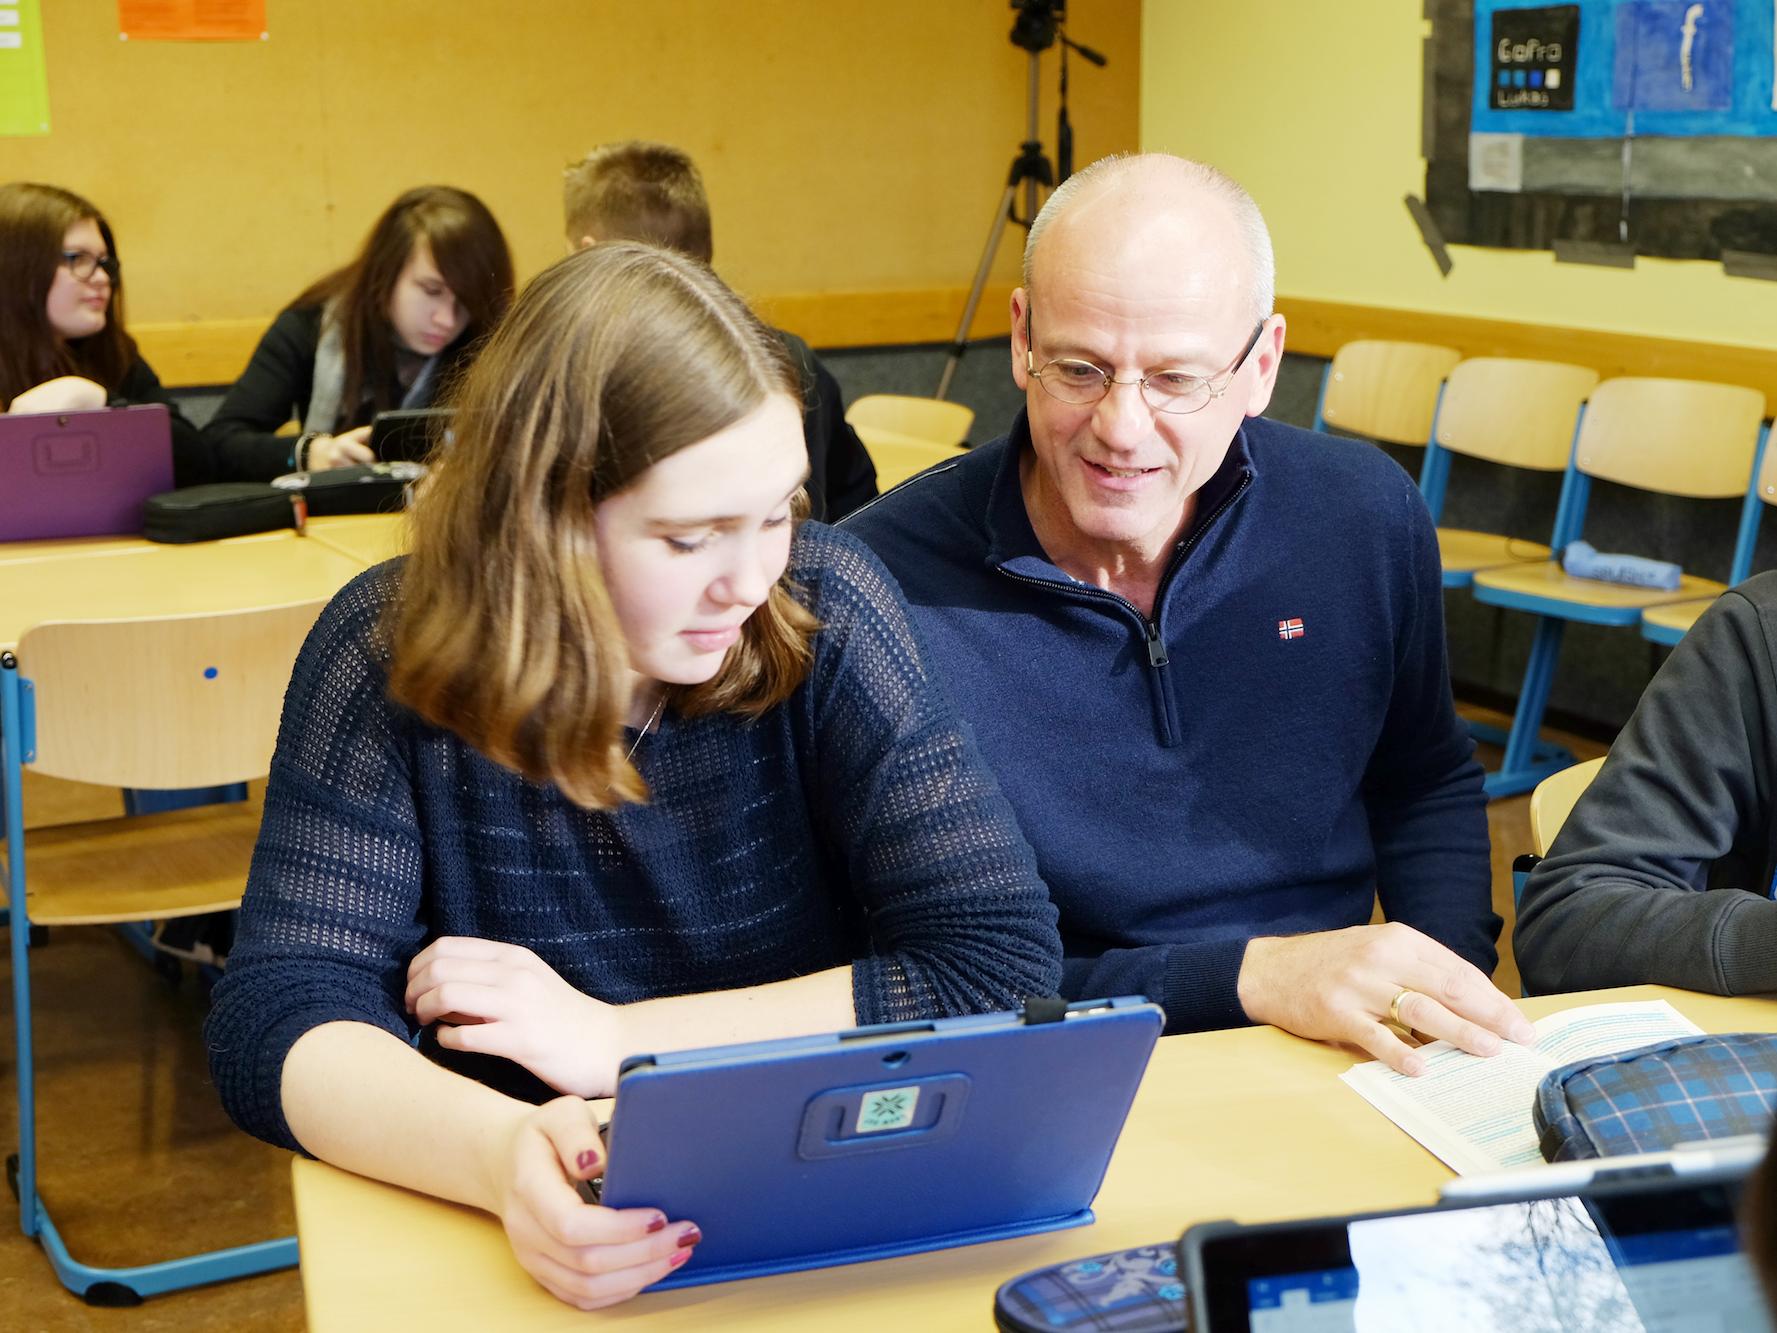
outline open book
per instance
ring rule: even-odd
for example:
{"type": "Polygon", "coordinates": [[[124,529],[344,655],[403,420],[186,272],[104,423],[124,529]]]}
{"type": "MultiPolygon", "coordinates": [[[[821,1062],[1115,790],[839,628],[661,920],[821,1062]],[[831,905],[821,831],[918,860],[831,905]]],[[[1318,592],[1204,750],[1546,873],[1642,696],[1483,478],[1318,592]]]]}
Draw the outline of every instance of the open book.
{"type": "Polygon", "coordinates": [[[1534,1024],[1539,1039],[1533,1048],[1504,1041],[1499,1055],[1474,1057],[1441,1040],[1422,1047],[1424,1071],[1417,1079],[1397,1074],[1378,1060],[1352,1066],[1340,1078],[1460,1175],[1534,1165],[1543,1161],[1531,1115],[1537,1087],[1544,1075],[1568,1063],[1702,1032],[1665,1001],[1597,1004],[1569,1009],[1547,1016],[1534,1024]]]}

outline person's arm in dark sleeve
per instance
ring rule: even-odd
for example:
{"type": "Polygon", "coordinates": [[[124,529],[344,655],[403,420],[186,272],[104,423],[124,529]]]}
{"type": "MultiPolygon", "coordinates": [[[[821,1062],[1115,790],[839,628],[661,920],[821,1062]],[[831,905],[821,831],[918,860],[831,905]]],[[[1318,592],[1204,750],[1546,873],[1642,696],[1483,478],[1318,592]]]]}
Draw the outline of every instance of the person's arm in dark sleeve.
{"type": "Polygon", "coordinates": [[[1490,976],[1497,963],[1496,944],[1502,921],[1492,910],[1490,846],[1482,772],[1464,722],[1455,714],[1450,685],[1443,612],[1441,567],[1435,528],[1418,492],[1403,475],[1399,497],[1406,547],[1401,553],[1400,617],[1393,657],[1394,685],[1383,727],[1363,784],[1376,862],[1379,900],[1387,919],[1416,928],[1490,976]]]}
{"type": "Polygon", "coordinates": [[[820,769],[816,815],[865,913],[871,946],[851,967],[857,1021],[875,1023],[1017,1008],[1024,996],[1055,994],[1062,970],[1057,914],[1005,797],[932,673],[899,589],[874,556],[853,539],[827,532],[816,540],[823,559],[815,612],[822,624],[806,700],[820,769]]]}
{"type": "Polygon", "coordinates": [[[1109,998],[1127,995],[1141,995],[1162,1006],[1166,1015],[1165,1033],[1171,1034],[1248,1025],[1249,1021],[1238,999],[1237,985],[1247,940],[1234,938],[1111,949],[1092,956],[1064,958],[1062,995],[1070,1000],[1109,998]]]}
{"type": "Polygon", "coordinates": [[[113,396],[113,402],[120,400],[129,405],[158,404],[169,409],[174,466],[175,486],[184,487],[202,484],[215,480],[211,442],[184,415],[176,401],[167,392],[148,363],[137,357],[113,396]]]}
{"type": "Polygon", "coordinates": [[[282,1109],[282,1073],[290,1048],[311,1029],[337,1021],[359,1022],[408,1040],[413,1030],[402,1003],[407,962],[421,943],[422,848],[399,720],[384,691],[384,672],[368,648],[383,599],[374,591],[387,572],[359,577],[326,608],[298,658],[286,699],[237,934],[205,1028],[213,1081],[230,1116],[243,1130],[282,1147],[300,1149],[282,1109]]]}
{"type": "Polygon", "coordinates": [[[1583,794],[1525,887],[1514,937],[1515,953],[1528,988],[1536,994],[1649,982],[1730,995],[1777,990],[1777,904],[1760,881],[1708,889],[1711,865],[1739,847],[1752,853],[1743,859],[1768,873],[1773,807],[1773,711],[1777,704],[1767,609],[1777,601],[1777,575],[1766,575],[1722,596],[1680,642],[1649,687],[1596,778],[1583,794]]]}
{"type": "Polygon", "coordinates": [[[813,377],[805,407],[804,425],[812,461],[818,450],[822,458],[825,522],[836,522],[878,495],[877,473],[861,439],[845,419],[843,398],[837,380],[819,359],[810,354],[813,377]]]}
{"type": "Polygon", "coordinates": [[[223,480],[267,480],[292,470],[294,437],[275,433],[305,408],[310,395],[319,329],[319,311],[286,310],[276,318],[256,347],[245,371],[231,388],[204,431],[214,451],[216,476],[223,480]]]}

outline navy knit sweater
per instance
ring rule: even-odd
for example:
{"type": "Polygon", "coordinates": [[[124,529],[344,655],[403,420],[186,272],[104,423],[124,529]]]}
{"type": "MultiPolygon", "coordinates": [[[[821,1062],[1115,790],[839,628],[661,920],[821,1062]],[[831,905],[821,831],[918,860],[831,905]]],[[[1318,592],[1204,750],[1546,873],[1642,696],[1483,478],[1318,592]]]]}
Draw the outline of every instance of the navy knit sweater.
{"type": "Polygon", "coordinates": [[[213,1076],[230,1115],[251,1134],[294,1148],[281,1108],[280,1073],[290,1046],[311,1027],[342,1018],[413,1036],[401,1003],[408,960],[433,937],[462,934],[526,945],[580,991],[613,1003],[767,983],[851,963],[858,1021],[873,1023],[1015,1007],[1023,994],[1053,994],[1061,973],[1054,911],[1005,800],[926,668],[923,650],[893,582],[864,547],[827,527],[806,524],[793,545],[791,574],[821,624],[809,677],[790,699],[755,723],[724,715],[686,721],[669,711],[634,756],[653,793],[650,803],[595,814],[571,805],[553,786],[530,783],[387,700],[384,610],[399,591],[399,562],[375,568],[346,587],[324,612],[295,664],[236,942],[207,1026],[213,1076]]]}
{"type": "Polygon", "coordinates": [[[1250,418],[1199,497],[1195,520],[1165,573],[1151,625],[1126,599],[1071,579],[1048,559],[1030,526],[1017,471],[1030,434],[1022,413],[1011,435],[925,473],[849,517],[842,527],[868,541],[902,584],[946,682],[1010,797],[1061,912],[1066,994],[1077,998],[1142,992],[1166,1007],[1169,1032],[1245,1023],[1235,987],[1247,939],[1365,924],[1375,904],[1491,973],[1500,921],[1490,910],[1490,861],[1481,771],[1453,708],[1447,676],[1437,536],[1417,491],[1401,468],[1375,448],[1250,418]]]}

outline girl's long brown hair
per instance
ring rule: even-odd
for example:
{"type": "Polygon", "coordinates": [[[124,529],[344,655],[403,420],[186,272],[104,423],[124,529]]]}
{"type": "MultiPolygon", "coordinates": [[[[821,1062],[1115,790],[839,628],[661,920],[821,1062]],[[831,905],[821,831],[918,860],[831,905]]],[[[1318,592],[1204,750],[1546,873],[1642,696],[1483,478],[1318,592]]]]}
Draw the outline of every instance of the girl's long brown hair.
{"type": "Polygon", "coordinates": [[[389,385],[394,382],[397,351],[387,312],[395,285],[416,243],[426,241],[438,271],[470,317],[464,331],[441,355],[447,368],[455,365],[467,349],[496,325],[510,303],[514,286],[513,267],[506,240],[491,213],[475,195],[452,187],[428,186],[409,190],[395,200],[373,226],[355,260],[316,282],[290,303],[294,309],[334,303],[341,326],[346,374],[341,405],[349,415],[368,397],[372,411],[387,411],[400,405],[389,398],[389,385]]]}
{"type": "MultiPolygon", "coordinates": [[[[526,287],[457,388],[454,444],[427,482],[395,615],[389,692],[395,700],[532,780],[553,782],[576,804],[593,809],[646,798],[646,786],[625,755],[623,726],[631,705],[627,650],[601,574],[594,533],[594,506],[633,483],[650,465],[743,419],[775,392],[798,400],[798,378],[782,344],[709,269],[684,257],[643,244],[600,244],[554,265],[526,287]]],[[[681,716],[726,712],[755,717],[787,698],[807,674],[815,621],[780,580],[711,681],[670,695],[681,716]]]]}
{"type": "Polygon", "coordinates": [[[67,229],[85,219],[94,221],[113,260],[119,255],[109,223],[93,204],[73,192],[45,184],[21,182],[0,186],[0,410],[25,389],[62,375],[82,375],[115,392],[137,358],[136,345],[124,329],[122,270],[113,280],[105,327],[97,333],[71,342],[60,337],[49,323],[46,299],[57,272],[67,229]]]}

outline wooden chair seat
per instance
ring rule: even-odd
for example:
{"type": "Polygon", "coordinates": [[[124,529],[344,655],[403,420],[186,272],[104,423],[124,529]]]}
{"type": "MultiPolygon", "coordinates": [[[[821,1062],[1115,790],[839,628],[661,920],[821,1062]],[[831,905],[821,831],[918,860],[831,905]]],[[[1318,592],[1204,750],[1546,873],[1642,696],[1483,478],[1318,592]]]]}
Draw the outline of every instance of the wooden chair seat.
{"type": "Polygon", "coordinates": [[[1499,534],[1439,527],[1437,531],[1441,564],[1445,572],[1470,572],[1518,563],[1534,563],[1547,560],[1551,554],[1550,548],[1544,544],[1499,534]]]}
{"type": "Polygon", "coordinates": [[[1714,602],[1714,598],[1667,604],[1646,609],[1641,616],[1644,636],[1661,643],[1673,644],[1683,637],[1703,614],[1714,602]]]}
{"type": "Polygon", "coordinates": [[[1678,588],[1668,591],[1571,577],[1553,560],[1481,570],[1474,575],[1474,591],[1479,600],[1539,614],[1555,614],[1567,619],[1603,624],[1635,624],[1645,608],[1689,600],[1710,599],[1726,589],[1724,583],[1684,574],[1678,588]]]}
{"type": "Polygon", "coordinates": [[[27,914],[34,925],[108,924],[169,918],[229,910],[239,906],[262,814],[257,801],[35,830],[30,834],[27,873],[27,914]]]}

